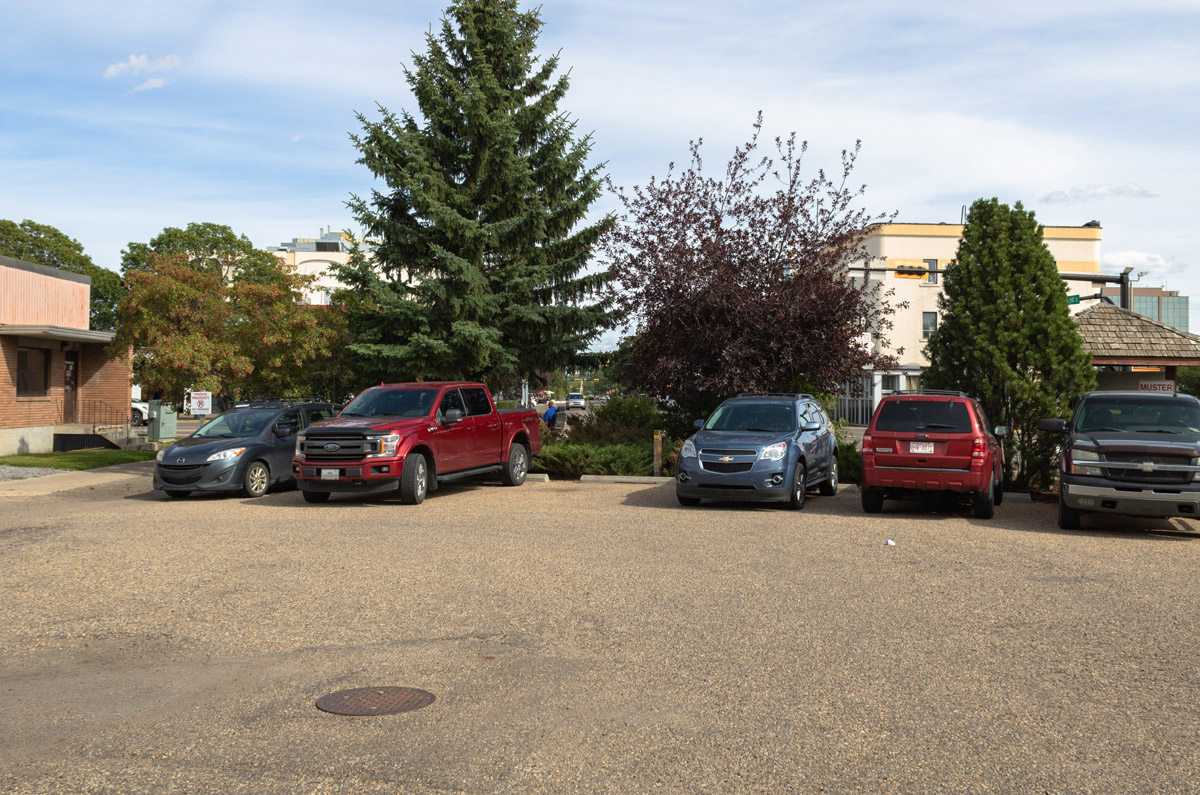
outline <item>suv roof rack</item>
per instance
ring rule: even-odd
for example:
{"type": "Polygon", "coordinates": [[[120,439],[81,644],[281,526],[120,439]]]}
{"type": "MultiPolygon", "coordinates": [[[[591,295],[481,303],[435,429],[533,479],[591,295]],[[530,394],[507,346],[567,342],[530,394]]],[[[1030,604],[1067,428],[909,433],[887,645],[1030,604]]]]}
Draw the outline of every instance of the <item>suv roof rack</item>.
{"type": "Polygon", "coordinates": [[[893,390],[886,396],[889,397],[899,395],[937,395],[954,396],[966,398],[970,397],[964,391],[952,390],[918,389],[920,390],[893,390]]]}
{"type": "Polygon", "coordinates": [[[794,399],[814,399],[812,395],[807,393],[764,392],[742,392],[736,396],[740,398],[745,397],[780,397],[794,399]]]}

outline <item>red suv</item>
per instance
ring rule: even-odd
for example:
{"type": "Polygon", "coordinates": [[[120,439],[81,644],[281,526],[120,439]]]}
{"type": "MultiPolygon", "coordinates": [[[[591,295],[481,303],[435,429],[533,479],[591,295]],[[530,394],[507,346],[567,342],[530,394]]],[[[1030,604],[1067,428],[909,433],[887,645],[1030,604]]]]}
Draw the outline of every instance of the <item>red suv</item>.
{"type": "Polygon", "coordinates": [[[998,439],[1008,432],[1001,426],[991,431],[979,403],[962,392],[926,391],[891,394],[877,406],[862,442],[862,470],[860,486],[862,506],[867,513],[879,512],[886,498],[907,498],[921,492],[952,492],[971,495],[974,517],[989,519],[1002,498],[1002,448],[998,439]]]}

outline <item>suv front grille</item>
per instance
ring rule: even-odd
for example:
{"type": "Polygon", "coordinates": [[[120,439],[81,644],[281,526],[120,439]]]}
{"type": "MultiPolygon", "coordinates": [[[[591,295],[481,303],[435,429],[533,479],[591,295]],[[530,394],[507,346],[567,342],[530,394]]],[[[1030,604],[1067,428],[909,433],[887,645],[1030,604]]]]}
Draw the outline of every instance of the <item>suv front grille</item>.
{"type": "Polygon", "coordinates": [[[759,455],[758,451],[754,450],[726,449],[706,448],[699,451],[701,455],[718,455],[741,456],[753,456],[757,457],[759,455]]]}
{"type": "Polygon", "coordinates": [[[753,467],[753,462],[745,462],[729,463],[705,461],[700,462],[704,470],[719,473],[740,473],[750,471],[753,467]]]}

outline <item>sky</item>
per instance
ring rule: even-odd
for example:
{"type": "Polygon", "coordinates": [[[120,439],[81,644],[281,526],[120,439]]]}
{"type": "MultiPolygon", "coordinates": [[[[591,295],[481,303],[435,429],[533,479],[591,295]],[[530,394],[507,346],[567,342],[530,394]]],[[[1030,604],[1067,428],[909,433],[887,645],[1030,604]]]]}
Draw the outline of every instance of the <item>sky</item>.
{"type": "MultiPolygon", "coordinates": [[[[862,206],[904,222],[959,223],[964,207],[981,196],[1025,204],[1046,225],[1078,226],[1096,219],[1103,226],[1102,267],[1112,273],[1133,265],[1144,286],[1165,286],[1191,296],[1192,331],[1200,331],[1200,238],[1196,202],[1200,171],[1200,3],[1196,0],[1073,0],[942,2],[719,0],[544,0],[539,52],[558,53],[572,84],[561,106],[593,140],[592,158],[618,186],[641,185],[687,159],[688,142],[702,137],[707,164],[717,168],[749,134],[757,111],[764,112],[764,136],[796,134],[809,142],[808,170],[837,171],[841,150],[863,143],[852,182],[866,185],[862,206]]],[[[373,184],[349,137],[361,128],[355,113],[377,120],[378,108],[418,110],[402,73],[443,15],[445,1],[145,0],[6,2],[0,37],[0,218],[48,223],[78,240],[97,264],[118,271],[122,248],[193,221],[227,224],[262,248],[331,230],[360,229],[345,205],[352,194],[367,195],[373,184]]],[[[619,208],[608,194],[594,206],[596,215],[619,208]]]]}

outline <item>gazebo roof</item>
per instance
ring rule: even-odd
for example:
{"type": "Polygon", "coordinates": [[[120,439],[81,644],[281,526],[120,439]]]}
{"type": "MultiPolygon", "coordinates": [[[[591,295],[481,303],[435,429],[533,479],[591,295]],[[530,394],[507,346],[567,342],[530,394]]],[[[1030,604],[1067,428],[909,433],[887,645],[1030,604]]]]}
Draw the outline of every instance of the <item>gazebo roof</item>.
{"type": "Polygon", "coordinates": [[[1101,301],[1074,316],[1086,351],[1091,352],[1095,365],[1152,365],[1181,366],[1200,365],[1200,336],[1183,332],[1139,314],[1101,301]]]}

